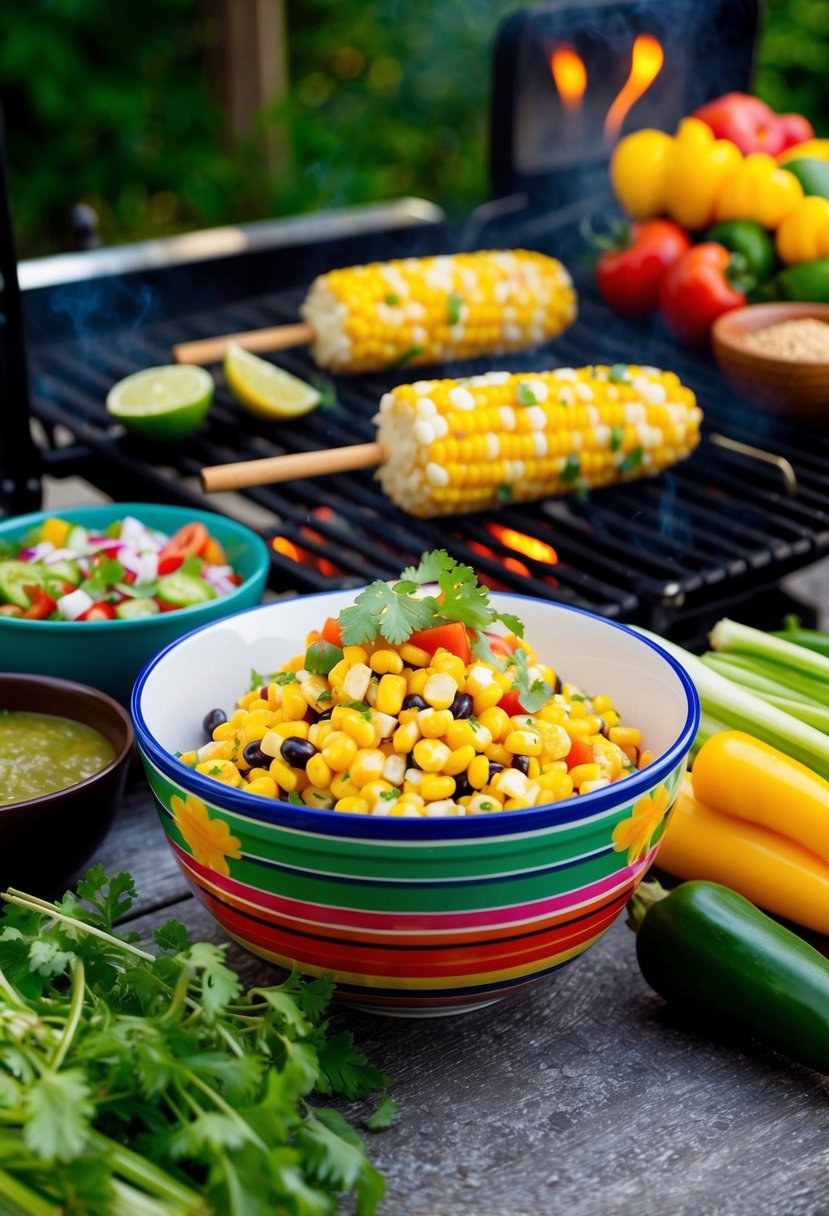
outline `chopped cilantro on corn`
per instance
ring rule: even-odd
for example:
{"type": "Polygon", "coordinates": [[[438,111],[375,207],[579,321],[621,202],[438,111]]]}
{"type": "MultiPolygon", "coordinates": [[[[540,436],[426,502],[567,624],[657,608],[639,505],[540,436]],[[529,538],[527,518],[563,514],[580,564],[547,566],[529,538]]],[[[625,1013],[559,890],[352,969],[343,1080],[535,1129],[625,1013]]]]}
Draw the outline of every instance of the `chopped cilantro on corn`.
{"type": "MultiPolygon", "coordinates": [[[[340,812],[388,816],[456,816],[532,808],[602,788],[651,762],[637,728],[623,723],[607,695],[585,696],[577,687],[561,682],[524,642],[511,635],[499,644],[500,657],[464,659],[441,647],[432,654],[409,642],[394,646],[381,637],[370,643],[329,648],[332,664],[326,675],[307,670],[309,651],[291,660],[269,681],[242,696],[231,718],[213,727],[210,742],[180,758],[201,773],[252,794],[340,812]],[[516,689],[523,679],[526,688],[549,692],[540,707],[529,713],[521,709],[516,689]]],[[[309,634],[306,646],[321,645],[319,633],[309,634]]]]}
{"type": "Polygon", "coordinates": [[[402,509],[421,517],[472,511],[654,475],[690,455],[699,441],[702,415],[692,390],[682,385],[675,373],[648,367],[621,364],[522,374],[492,372],[462,380],[423,381],[398,386],[383,396],[375,423],[384,458],[377,475],[386,494],[402,509]]]}
{"type": "Polygon", "coordinates": [[[504,353],[542,344],[560,334],[576,316],[576,294],[568,271],[555,259],[533,251],[503,250],[387,261],[333,270],[314,279],[300,312],[313,329],[312,354],[319,365],[334,371],[357,373],[393,366],[412,365],[504,353]]]}

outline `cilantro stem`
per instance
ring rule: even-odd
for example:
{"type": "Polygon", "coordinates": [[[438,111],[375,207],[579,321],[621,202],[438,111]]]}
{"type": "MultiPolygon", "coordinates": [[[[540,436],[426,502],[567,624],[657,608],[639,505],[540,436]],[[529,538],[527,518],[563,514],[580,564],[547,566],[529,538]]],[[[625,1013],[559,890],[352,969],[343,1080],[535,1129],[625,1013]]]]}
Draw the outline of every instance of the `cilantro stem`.
{"type": "Polygon", "coordinates": [[[186,1212],[199,1213],[209,1211],[200,1194],[179,1182],[169,1174],[148,1160],[99,1132],[92,1130],[89,1137],[90,1147],[98,1151],[111,1165],[121,1178],[142,1187],[163,1199],[185,1206],[186,1212]]]}
{"type": "Polygon", "coordinates": [[[85,995],[85,972],[82,960],[76,957],[72,964],[72,976],[70,992],[70,1005],[64,1028],[49,1066],[50,1071],[57,1072],[61,1065],[72,1043],[82,1015],[85,995]]]}
{"type": "Polygon", "coordinates": [[[147,961],[155,962],[153,955],[88,923],[62,913],[56,905],[47,903],[30,896],[16,893],[10,888],[0,896],[4,901],[30,910],[48,914],[52,919],[86,933],[147,961]]]}
{"type": "Polygon", "coordinates": [[[243,1131],[245,1137],[265,1152],[269,1151],[267,1146],[246,1120],[213,1089],[194,1073],[188,1071],[186,1075],[190,1084],[194,1086],[207,1097],[243,1131]]]}
{"type": "Polygon", "coordinates": [[[23,1214],[27,1216],[59,1216],[61,1208],[45,1198],[21,1182],[11,1174],[0,1168],[0,1210],[12,1213],[16,1216],[23,1214]],[[2,1200],[8,1200],[15,1206],[8,1208],[2,1200]]]}

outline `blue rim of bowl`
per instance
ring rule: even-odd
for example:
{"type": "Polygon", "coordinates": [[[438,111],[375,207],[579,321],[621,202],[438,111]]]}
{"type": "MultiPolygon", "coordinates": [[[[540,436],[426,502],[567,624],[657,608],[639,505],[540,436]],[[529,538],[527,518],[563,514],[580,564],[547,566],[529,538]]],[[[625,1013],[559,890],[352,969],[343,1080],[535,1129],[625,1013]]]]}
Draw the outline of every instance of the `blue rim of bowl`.
{"type": "Polygon", "coordinates": [[[68,507],[53,511],[41,511],[0,521],[0,538],[19,530],[23,532],[36,523],[52,516],[67,518],[82,524],[99,512],[111,513],[114,519],[133,514],[136,518],[157,512],[176,517],[180,524],[197,521],[227,529],[238,539],[250,544],[257,566],[234,591],[217,599],[177,609],[174,613],[122,620],[118,619],[99,622],[40,621],[9,617],[2,617],[3,627],[45,633],[55,628],[62,629],[70,625],[74,628],[79,625],[88,632],[101,629],[114,630],[129,628],[133,632],[157,628],[160,621],[183,621],[205,609],[220,604],[228,610],[224,615],[228,615],[239,598],[249,591],[251,583],[260,580],[263,588],[270,568],[270,552],[264,539],[250,527],[220,513],[167,504],[126,502],[122,503],[87,505],[75,508],[68,507]]]}
{"type": "MultiPolygon", "coordinates": [[[[168,652],[196,634],[215,626],[211,621],[166,646],[142,668],[133,687],[130,706],[134,730],[140,750],[164,776],[223,809],[249,819],[317,835],[355,839],[416,841],[514,836],[601,816],[621,803],[632,803],[672,772],[689,751],[699,726],[700,706],[697,690],[684,668],[658,644],[622,624],[570,605],[552,604],[555,608],[592,619],[626,634],[657,653],[678,678],[687,702],[684,726],[670,747],[646,768],[603,789],[544,806],[496,814],[459,817],[399,818],[347,815],[335,811],[309,808],[303,809],[286,802],[267,800],[220,784],[221,798],[217,796],[217,782],[191,769],[157,744],[147,727],[141,708],[141,697],[146,680],[168,652]]],[[[259,605],[233,615],[238,618],[255,612],[272,611],[277,605],[259,605]]],[[[343,594],[340,589],[307,597],[319,601],[343,594]]],[[[515,594],[512,598],[529,600],[534,598],[515,594]]]]}

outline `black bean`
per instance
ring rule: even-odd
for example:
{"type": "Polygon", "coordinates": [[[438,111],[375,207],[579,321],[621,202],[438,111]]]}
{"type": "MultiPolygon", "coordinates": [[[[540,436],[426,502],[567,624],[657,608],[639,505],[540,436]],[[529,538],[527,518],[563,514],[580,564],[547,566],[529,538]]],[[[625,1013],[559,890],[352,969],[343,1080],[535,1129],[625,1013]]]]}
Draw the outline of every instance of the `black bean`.
{"type": "Polygon", "coordinates": [[[213,739],[213,732],[217,726],[227,722],[227,716],[221,708],[214,708],[207,713],[203,719],[202,725],[204,732],[208,739],[213,739]]]}
{"type": "Polygon", "coordinates": [[[320,711],[319,710],[316,721],[322,721],[330,719],[333,713],[333,707],[320,711]]]}
{"type": "Polygon", "coordinates": [[[505,766],[495,761],[489,760],[489,773],[488,780],[491,781],[495,774],[496,774],[504,769],[505,766]]]}
{"type": "Polygon", "coordinates": [[[404,710],[413,709],[423,710],[427,708],[428,704],[424,698],[418,694],[414,693],[409,693],[403,700],[401,708],[404,710]]]}
{"type": "Polygon", "coordinates": [[[243,757],[246,763],[252,767],[263,768],[268,768],[272,758],[264,753],[261,749],[260,741],[255,741],[246,745],[243,751],[243,757]]]}
{"type": "Polygon", "coordinates": [[[452,798],[458,799],[472,794],[473,790],[465,773],[461,773],[455,777],[455,790],[452,798]]]}
{"type": "Polygon", "coordinates": [[[467,719],[471,717],[473,708],[473,701],[471,696],[466,693],[458,692],[455,697],[450,707],[450,711],[454,719],[467,719]]]}
{"type": "Polygon", "coordinates": [[[530,760],[528,756],[522,754],[518,754],[513,757],[511,766],[525,775],[529,776],[530,760]]]}
{"type": "Polygon", "coordinates": [[[286,737],[281,746],[281,758],[292,767],[304,770],[308,762],[317,752],[316,747],[307,740],[297,737],[286,737]]]}

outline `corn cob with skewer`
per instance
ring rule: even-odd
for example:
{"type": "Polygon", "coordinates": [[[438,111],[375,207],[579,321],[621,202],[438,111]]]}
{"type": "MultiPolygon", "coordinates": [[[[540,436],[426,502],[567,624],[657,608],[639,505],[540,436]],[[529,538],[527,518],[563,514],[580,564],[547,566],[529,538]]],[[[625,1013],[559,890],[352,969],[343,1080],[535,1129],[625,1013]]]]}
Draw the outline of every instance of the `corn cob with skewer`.
{"type": "Polygon", "coordinates": [[[702,415],[693,393],[672,373],[648,367],[617,365],[521,374],[494,372],[464,380],[422,381],[397,387],[383,397],[377,417],[377,442],[203,469],[202,485],[208,492],[379,465],[378,476],[386,494],[404,511],[423,517],[474,511],[655,475],[689,455],[699,442],[702,415]]]}
{"type": "Polygon", "coordinates": [[[333,270],[314,279],[300,311],[304,323],[185,343],[173,348],[176,361],[202,363],[221,359],[232,341],[252,351],[276,350],[308,342],[317,365],[338,373],[353,373],[499,354],[537,346],[557,336],[576,318],[577,298],[569,273],[558,260],[533,251],[504,250],[398,260],[333,270]]]}

